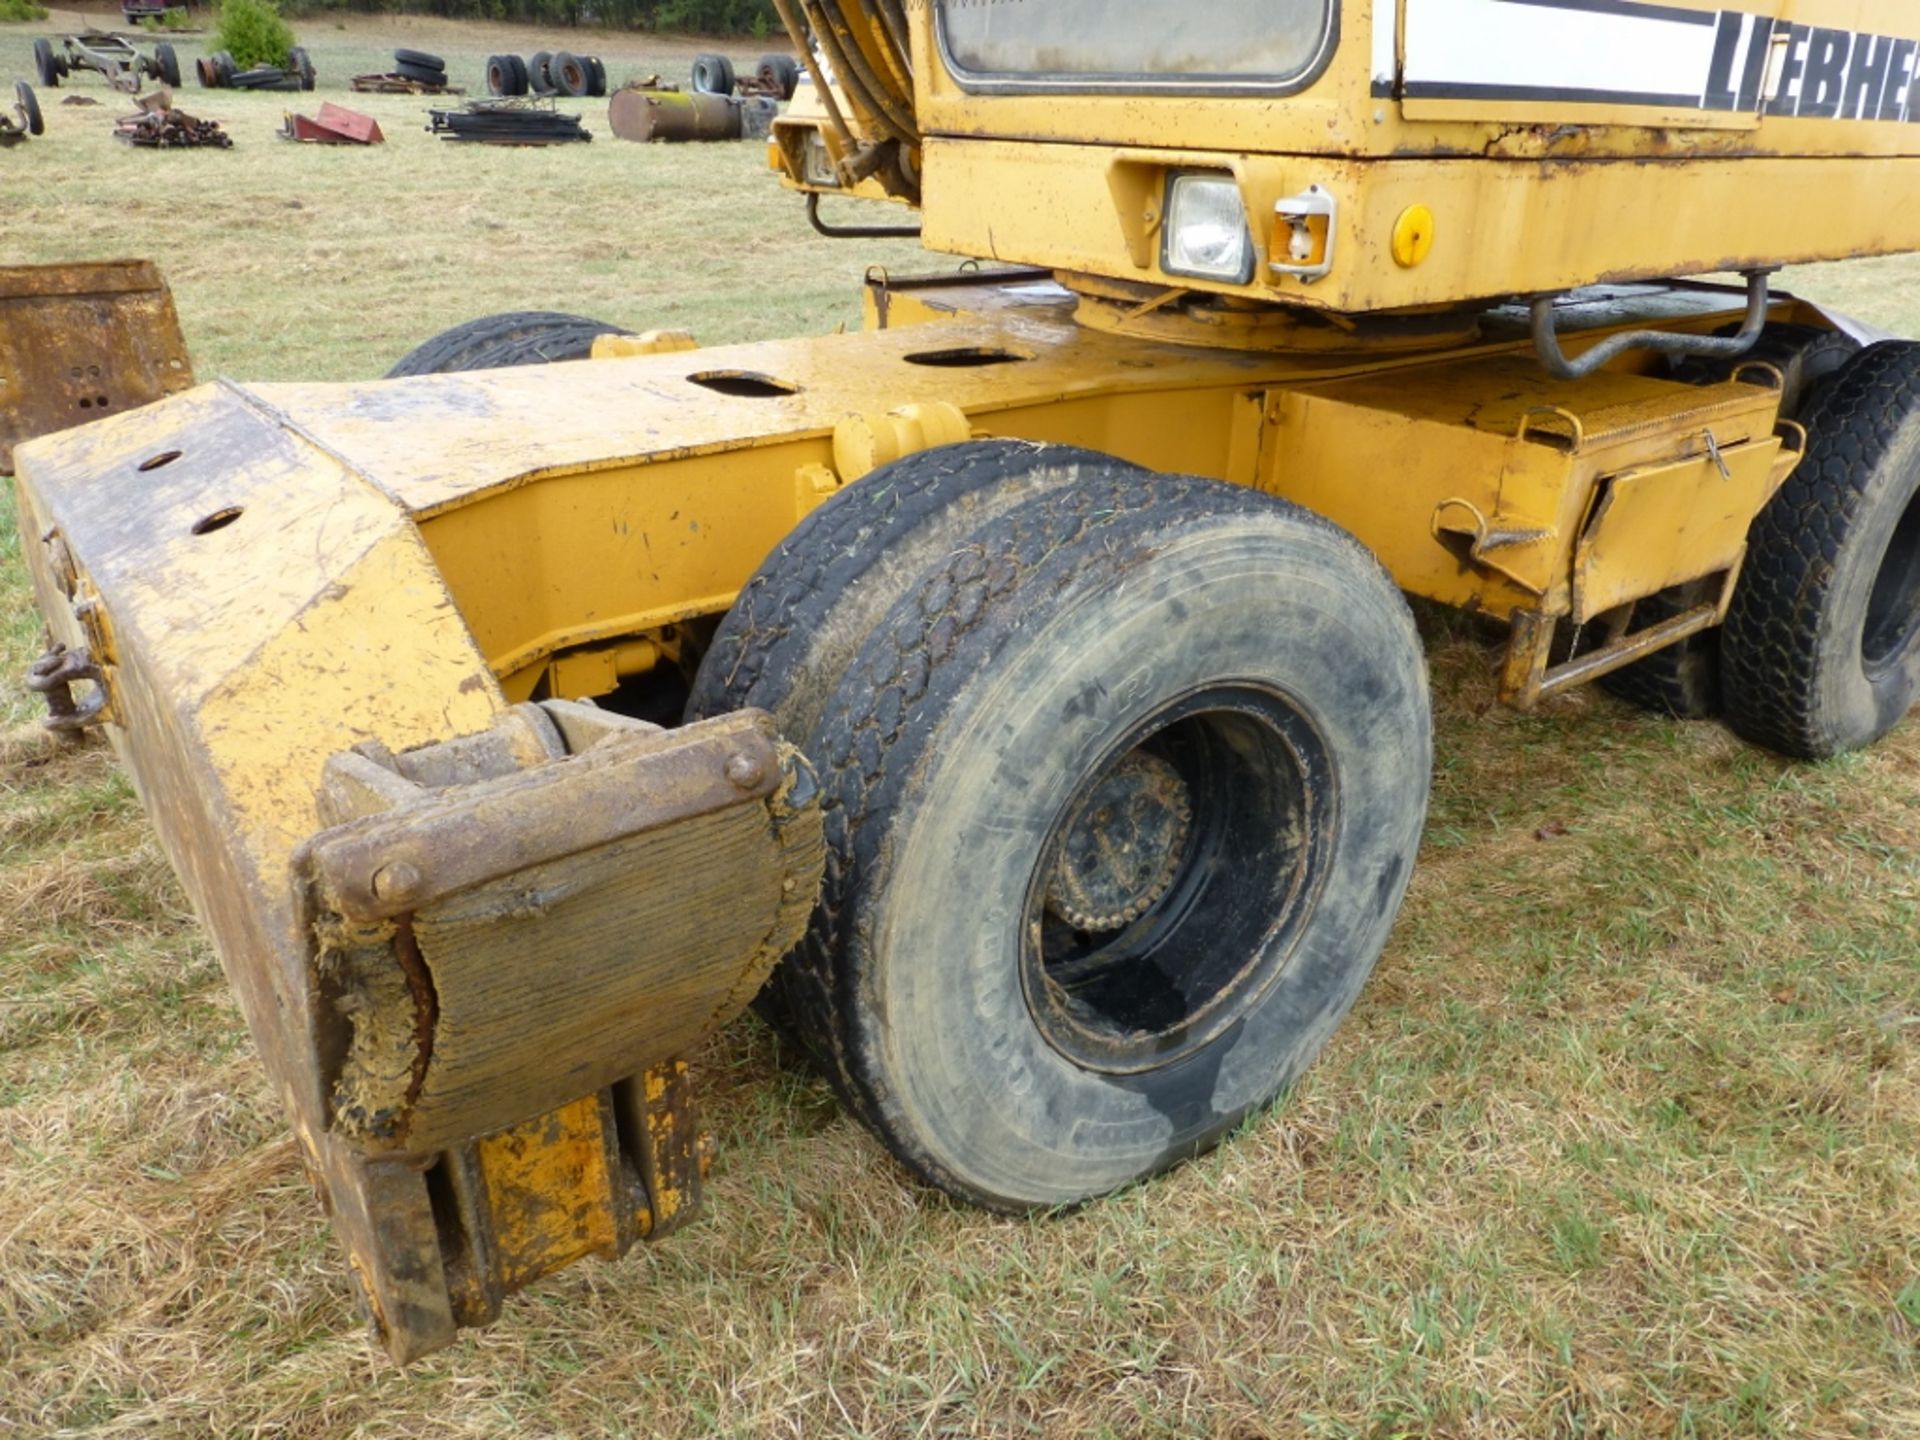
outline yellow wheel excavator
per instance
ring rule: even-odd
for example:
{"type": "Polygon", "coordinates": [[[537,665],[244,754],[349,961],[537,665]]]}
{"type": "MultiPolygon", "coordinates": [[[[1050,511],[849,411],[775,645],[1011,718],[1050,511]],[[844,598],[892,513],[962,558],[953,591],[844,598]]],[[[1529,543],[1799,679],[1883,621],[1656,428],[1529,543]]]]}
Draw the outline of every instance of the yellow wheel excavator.
{"type": "Polygon", "coordinates": [[[1886,0],[1059,0],[775,0],[807,70],[768,159],[828,231],[838,196],[886,201],[936,250],[980,262],[932,279],[870,276],[861,332],[701,349],[685,334],[605,335],[579,362],[471,370],[475,350],[543,323],[511,315],[426,351],[408,377],[356,384],[209,384],[18,447],[19,521],[51,646],[32,674],[58,729],[108,734],[219,951],[387,1351],[405,1361],[499,1315],[505,1295],[574,1260],[666,1234],[696,1211],[709,1152],[683,1056],[751,1001],[808,1049],[876,1139],[930,1186],[1006,1212],[1074,1204],[1203,1151],[1298,1077],[1351,1006],[1395,921],[1420,840],[1431,766],[1428,677],[1405,595],[1471,610],[1507,628],[1501,697],[1522,709],[1588,681],[1805,758],[1866,746],[1903,720],[1920,684],[1920,352],[1769,288],[1777,265],[1920,249],[1920,15],[1886,0]]]}

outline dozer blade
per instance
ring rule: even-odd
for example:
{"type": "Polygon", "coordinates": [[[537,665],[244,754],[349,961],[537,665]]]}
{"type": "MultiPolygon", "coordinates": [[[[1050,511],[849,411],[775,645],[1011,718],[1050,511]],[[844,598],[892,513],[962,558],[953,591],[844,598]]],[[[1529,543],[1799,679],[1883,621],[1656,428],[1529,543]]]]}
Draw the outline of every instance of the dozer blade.
{"type": "Polygon", "coordinates": [[[152,261],[118,261],[0,268],[0,474],[12,473],[12,449],[23,441],[132,409],[193,386],[193,375],[171,294],[152,261]]]}
{"type": "Polygon", "coordinates": [[[403,1362],[448,1343],[457,1327],[492,1320],[506,1294],[585,1255],[612,1256],[685,1220],[698,1205],[705,1154],[681,1056],[740,1011],[806,923],[823,865],[815,782],[803,759],[753,710],[668,731],[579,702],[508,705],[403,507],[237,387],[206,387],[163,406],[22,446],[18,487],[24,551],[56,647],[34,676],[69,729],[102,724],[126,763],[168,856],[208,928],[345,1247],[375,1328],[391,1355],[403,1362]]]}

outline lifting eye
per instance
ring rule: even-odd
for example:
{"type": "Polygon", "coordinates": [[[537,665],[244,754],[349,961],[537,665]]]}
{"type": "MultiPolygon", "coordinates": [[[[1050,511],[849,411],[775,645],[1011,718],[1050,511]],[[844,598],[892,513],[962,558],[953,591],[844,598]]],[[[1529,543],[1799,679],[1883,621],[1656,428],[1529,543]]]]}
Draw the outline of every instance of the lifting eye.
{"type": "Polygon", "coordinates": [[[191,534],[198,536],[205,535],[224,528],[239,518],[243,512],[243,507],[233,506],[217,510],[197,521],[191,528],[191,534]]]}
{"type": "Polygon", "coordinates": [[[801,389],[797,384],[757,372],[734,370],[715,370],[695,373],[686,377],[691,383],[720,394],[742,398],[776,398],[796,394],[801,389]]]}
{"type": "Polygon", "coordinates": [[[1024,362],[1033,357],[1006,348],[986,346],[964,347],[910,353],[903,357],[906,363],[939,368],[965,368],[1024,362]]]}

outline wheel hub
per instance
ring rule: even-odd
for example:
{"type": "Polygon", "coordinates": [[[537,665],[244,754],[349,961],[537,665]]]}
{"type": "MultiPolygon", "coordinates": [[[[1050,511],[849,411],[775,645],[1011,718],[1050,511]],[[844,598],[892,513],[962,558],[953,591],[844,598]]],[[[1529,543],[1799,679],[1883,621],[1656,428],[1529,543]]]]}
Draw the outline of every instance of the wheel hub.
{"type": "Polygon", "coordinates": [[[1069,818],[1046,894],[1046,908],[1061,920],[1082,931],[1105,932],[1120,929],[1142,916],[1168,891],[1178,871],[1192,822],[1188,789],[1174,766],[1157,756],[1136,749],[1098,779],[1085,793],[1069,818]]]}

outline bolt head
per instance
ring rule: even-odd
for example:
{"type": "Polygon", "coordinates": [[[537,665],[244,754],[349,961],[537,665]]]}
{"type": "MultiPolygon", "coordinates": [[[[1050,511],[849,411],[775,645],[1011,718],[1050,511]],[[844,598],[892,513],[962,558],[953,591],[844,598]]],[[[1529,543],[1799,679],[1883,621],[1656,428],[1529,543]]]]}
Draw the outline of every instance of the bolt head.
{"type": "Polygon", "coordinates": [[[372,876],[372,889],[375,896],[384,903],[406,903],[419,895],[425,879],[414,865],[404,861],[396,861],[383,866],[372,876]]]}
{"type": "Polygon", "coordinates": [[[740,751],[731,756],[725,764],[725,775],[730,783],[743,790],[753,789],[761,783],[765,775],[764,767],[760,759],[740,751]]]}

